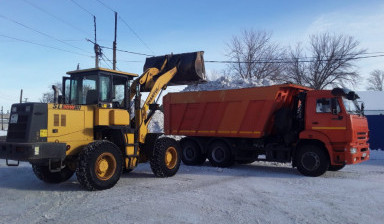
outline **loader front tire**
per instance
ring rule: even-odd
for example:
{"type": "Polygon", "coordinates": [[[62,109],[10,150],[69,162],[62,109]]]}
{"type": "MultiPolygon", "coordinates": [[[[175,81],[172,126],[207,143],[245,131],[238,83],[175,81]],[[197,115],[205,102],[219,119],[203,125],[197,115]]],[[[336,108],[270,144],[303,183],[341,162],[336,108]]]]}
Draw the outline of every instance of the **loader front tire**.
{"type": "Polygon", "coordinates": [[[117,183],[120,178],[122,171],[123,165],[122,167],[123,162],[122,153],[118,147],[113,143],[108,141],[102,140],[104,141],[96,141],[91,143],[84,147],[83,151],[79,155],[78,165],[76,171],[77,178],[81,186],[90,191],[108,189],[112,187],[117,183]]]}
{"type": "Polygon", "coordinates": [[[179,168],[181,159],[180,152],[180,147],[176,140],[170,138],[164,137],[166,138],[161,138],[157,140],[154,146],[153,154],[150,160],[150,165],[153,172],[155,176],[160,177],[168,177],[172,176],[176,174],[179,168]]]}
{"type": "Polygon", "coordinates": [[[50,172],[49,167],[47,166],[32,164],[32,168],[34,173],[37,178],[47,183],[51,183],[54,184],[63,182],[69,179],[73,176],[75,170],[71,170],[68,166],[66,166],[58,172],[50,172]]]}

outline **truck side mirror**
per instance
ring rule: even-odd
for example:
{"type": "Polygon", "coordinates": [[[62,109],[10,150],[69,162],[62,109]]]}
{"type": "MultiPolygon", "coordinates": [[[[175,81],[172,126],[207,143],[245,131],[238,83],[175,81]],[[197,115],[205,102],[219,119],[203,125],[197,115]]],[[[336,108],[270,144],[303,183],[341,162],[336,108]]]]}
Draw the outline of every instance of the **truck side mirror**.
{"type": "Polygon", "coordinates": [[[332,98],[331,101],[331,113],[335,115],[339,114],[338,113],[337,106],[337,100],[336,98],[332,98]]]}
{"type": "Polygon", "coordinates": [[[361,104],[361,112],[364,117],[364,113],[365,105],[363,101],[361,104]]]}

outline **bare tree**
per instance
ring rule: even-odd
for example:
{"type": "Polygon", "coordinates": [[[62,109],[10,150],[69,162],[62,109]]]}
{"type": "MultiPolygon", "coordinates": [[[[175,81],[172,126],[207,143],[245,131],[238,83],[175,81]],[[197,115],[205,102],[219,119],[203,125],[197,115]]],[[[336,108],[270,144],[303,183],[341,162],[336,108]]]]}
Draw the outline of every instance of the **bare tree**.
{"type": "Polygon", "coordinates": [[[299,43],[295,48],[291,48],[289,52],[290,63],[287,63],[285,71],[285,79],[289,80],[296,83],[309,86],[315,89],[323,89],[328,86],[332,86],[350,84],[355,84],[360,75],[355,70],[355,66],[354,62],[366,51],[363,49],[359,49],[359,42],[350,36],[340,35],[332,35],[327,33],[310,36],[310,45],[308,51],[309,55],[303,53],[303,49],[299,43]]]}
{"type": "Polygon", "coordinates": [[[281,50],[276,43],[271,42],[271,33],[263,31],[248,30],[244,30],[240,36],[233,36],[232,40],[228,44],[228,50],[227,55],[233,63],[229,63],[229,70],[232,75],[239,76],[244,79],[263,79],[268,78],[273,80],[279,76],[282,70],[281,65],[276,59],[280,57],[281,50]]]}
{"type": "MultiPolygon", "coordinates": [[[[40,97],[40,102],[43,103],[53,103],[54,99],[54,93],[52,89],[52,84],[50,87],[50,91],[43,93],[41,99],[40,97]]],[[[53,84],[58,87],[58,88],[61,93],[62,91],[62,84],[59,82],[57,82],[53,84]]]]}
{"type": "Polygon", "coordinates": [[[374,70],[374,71],[370,73],[370,77],[367,79],[368,83],[368,90],[379,91],[383,91],[384,79],[384,71],[380,70],[374,70]]]}

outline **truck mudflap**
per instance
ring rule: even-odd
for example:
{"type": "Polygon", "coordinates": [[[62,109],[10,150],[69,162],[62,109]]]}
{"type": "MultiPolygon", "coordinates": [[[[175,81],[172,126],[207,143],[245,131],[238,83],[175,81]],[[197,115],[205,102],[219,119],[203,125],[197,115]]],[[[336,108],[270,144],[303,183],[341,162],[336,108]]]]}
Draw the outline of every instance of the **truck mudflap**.
{"type": "Polygon", "coordinates": [[[51,160],[59,160],[63,161],[66,156],[66,143],[49,143],[45,142],[31,143],[24,143],[4,142],[0,142],[0,159],[12,160],[21,161],[27,161],[31,163],[36,163],[45,162],[51,160]]]}

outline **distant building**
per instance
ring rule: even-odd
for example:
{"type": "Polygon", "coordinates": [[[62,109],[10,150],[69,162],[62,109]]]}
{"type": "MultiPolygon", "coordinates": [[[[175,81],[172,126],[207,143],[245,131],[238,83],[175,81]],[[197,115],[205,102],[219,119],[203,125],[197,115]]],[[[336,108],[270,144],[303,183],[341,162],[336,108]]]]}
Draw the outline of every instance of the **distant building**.
{"type": "Polygon", "coordinates": [[[360,91],[356,93],[361,97],[357,101],[364,102],[365,110],[365,115],[367,116],[370,133],[370,139],[369,141],[371,149],[380,149],[384,150],[384,91],[360,91]]]}

